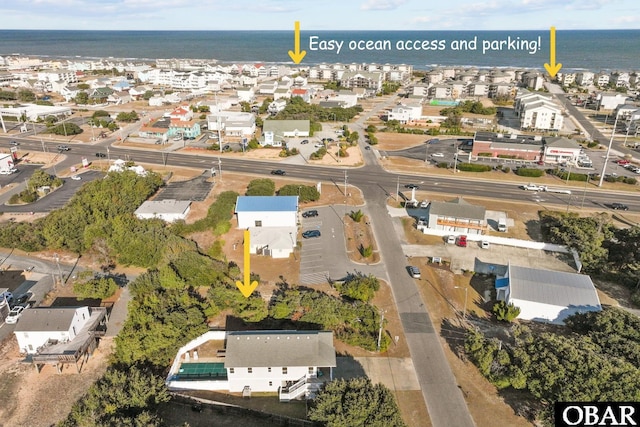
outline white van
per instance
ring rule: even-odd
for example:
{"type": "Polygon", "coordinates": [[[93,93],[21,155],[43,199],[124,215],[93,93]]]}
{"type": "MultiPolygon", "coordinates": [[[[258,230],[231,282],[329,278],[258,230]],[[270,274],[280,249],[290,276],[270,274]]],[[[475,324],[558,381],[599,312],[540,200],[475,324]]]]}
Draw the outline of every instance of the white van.
{"type": "Polygon", "coordinates": [[[502,217],[498,219],[498,231],[501,232],[507,232],[507,225],[506,218],[502,217]]]}

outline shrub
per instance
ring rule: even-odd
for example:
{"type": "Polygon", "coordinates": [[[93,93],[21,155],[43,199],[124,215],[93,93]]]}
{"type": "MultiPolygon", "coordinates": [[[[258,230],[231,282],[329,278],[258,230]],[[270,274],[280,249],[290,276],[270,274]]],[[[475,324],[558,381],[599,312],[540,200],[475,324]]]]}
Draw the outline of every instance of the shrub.
{"type": "Polygon", "coordinates": [[[510,155],[500,154],[496,157],[500,158],[509,159],[516,159],[517,157],[517,155],[510,155]]]}
{"type": "Polygon", "coordinates": [[[491,166],[487,165],[480,164],[464,163],[460,163],[457,167],[458,169],[462,171],[475,172],[486,172],[492,170],[491,166]]]}
{"type": "Polygon", "coordinates": [[[73,289],[75,294],[82,299],[83,298],[91,298],[104,299],[113,295],[116,291],[118,287],[114,279],[101,277],[103,278],[97,278],[84,282],[78,282],[74,284],[73,289]]]}
{"type": "Polygon", "coordinates": [[[521,310],[512,303],[507,304],[505,301],[500,301],[494,305],[492,311],[496,316],[497,320],[502,321],[508,322],[512,322],[519,315],[521,310]]]}
{"type": "Polygon", "coordinates": [[[299,196],[299,202],[304,203],[304,202],[315,201],[319,199],[320,195],[315,186],[308,186],[292,184],[288,184],[280,188],[277,192],[278,196],[299,196]]]}
{"type": "Polygon", "coordinates": [[[317,150],[310,155],[310,159],[314,159],[318,160],[323,158],[326,154],[327,152],[326,148],[322,147],[317,150]]]}
{"type": "Polygon", "coordinates": [[[351,211],[349,215],[349,216],[352,220],[356,222],[360,222],[364,216],[363,212],[360,210],[356,211],[351,211]]]}
{"type": "Polygon", "coordinates": [[[246,193],[244,193],[248,196],[273,196],[275,193],[275,183],[271,179],[265,178],[259,178],[261,179],[256,179],[249,182],[246,193]]]}
{"type": "Polygon", "coordinates": [[[527,177],[540,177],[544,175],[544,171],[540,169],[534,168],[520,168],[516,170],[516,174],[520,176],[527,177]]]}
{"type": "Polygon", "coordinates": [[[359,251],[362,257],[367,258],[372,256],[373,254],[373,246],[371,245],[365,247],[361,244],[359,248],[359,251]]]}
{"type": "Polygon", "coordinates": [[[511,168],[507,166],[503,168],[502,167],[503,172],[507,173],[511,172],[511,168]]]}
{"type": "Polygon", "coordinates": [[[492,153],[488,153],[482,152],[483,153],[478,153],[478,156],[481,157],[492,157],[493,154],[492,153]]]}
{"type": "Polygon", "coordinates": [[[447,162],[441,162],[437,163],[437,165],[438,168],[442,168],[447,169],[449,167],[449,163],[447,162]]]}
{"type": "Polygon", "coordinates": [[[638,181],[637,180],[636,178],[632,177],[624,177],[623,182],[626,184],[636,185],[638,181]]]}
{"type": "Polygon", "coordinates": [[[593,148],[598,146],[599,144],[598,142],[594,141],[590,142],[587,145],[588,148],[593,148]]]}

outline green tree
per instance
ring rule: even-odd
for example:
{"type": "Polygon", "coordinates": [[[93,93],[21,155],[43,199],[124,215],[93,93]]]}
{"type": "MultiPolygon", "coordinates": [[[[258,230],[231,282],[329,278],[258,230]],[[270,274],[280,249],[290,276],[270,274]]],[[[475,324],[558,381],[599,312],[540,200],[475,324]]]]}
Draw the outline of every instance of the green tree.
{"type": "Polygon", "coordinates": [[[104,299],[113,295],[116,291],[119,288],[113,278],[108,278],[102,277],[100,278],[96,278],[86,281],[79,281],[74,284],[73,288],[74,294],[81,298],[91,298],[104,299]]]}
{"type": "Polygon", "coordinates": [[[366,276],[364,275],[358,274],[349,276],[343,283],[339,283],[336,287],[340,294],[349,298],[366,302],[371,301],[375,295],[375,292],[379,290],[379,281],[375,276],[371,275],[366,276]]]}
{"type": "Polygon", "coordinates": [[[292,184],[288,184],[280,188],[277,192],[278,196],[299,196],[299,203],[305,203],[311,201],[315,201],[319,199],[320,195],[315,186],[309,186],[292,184]]]}
{"type": "Polygon", "coordinates": [[[26,89],[19,89],[17,93],[17,100],[23,102],[35,102],[37,98],[34,92],[30,90],[26,89]]]}
{"type": "Polygon", "coordinates": [[[63,135],[67,136],[80,134],[84,131],[79,126],[74,123],[62,123],[57,125],[56,125],[49,129],[49,132],[58,135],[63,135]]]}
{"type": "Polygon", "coordinates": [[[154,413],[159,405],[170,401],[170,396],[162,379],[146,371],[133,366],[124,370],[109,368],[103,377],[90,387],[87,393],[79,401],[75,403],[68,417],[57,426],[62,427],[95,426],[141,426],[152,427],[161,425],[160,420],[154,413]]]}
{"type": "Polygon", "coordinates": [[[517,307],[512,303],[507,304],[505,301],[500,301],[494,305],[492,311],[496,317],[496,319],[500,321],[511,322],[517,318],[521,311],[519,307],[517,307]]]}
{"type": "Polygon", "coordinates": [[[130,123],[139,120],[139,116],[138,115],[135,111],[132,111],[128,113],[124,112],[121,112],[117,115],[116,120],[122,122],[130,123]]]}
{"type": "Polygon", "coordinates": [[[246,193],[244,193],[248,196],[273,196],[275,193],[275,183],[273,180],[266,178],[262,178],[258,179],[255,179],[249,182],[246,193]]]}
{"type": "Polygon", "coordinates": [[[76,95],[74,99],[75,103],[79,105],[85,105],[89,103],[89,95],[85,92],[81,91],[76,94],[76,95]]]}
{"type": "Polygon", "coordinates": [[[339,379],[326,383],[315,399],[311,403],[308,413],[309,420],[319,422],[328,427],[382,427],[405,426],[395,399],[389,389],[380,383],[373,385],[368,377],[358,377],[349,380],[339,379]]]}

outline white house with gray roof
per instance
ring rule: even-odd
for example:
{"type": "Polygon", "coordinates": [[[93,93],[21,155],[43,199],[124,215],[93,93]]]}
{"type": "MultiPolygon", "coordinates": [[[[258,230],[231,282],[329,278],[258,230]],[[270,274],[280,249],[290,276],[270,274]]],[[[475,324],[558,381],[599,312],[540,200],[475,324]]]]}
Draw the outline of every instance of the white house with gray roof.
{"type": "Polygon", "coordinates": [[[589,276],[583,274],[553,271],[526,267],[516,266],[509,264],[505,275],[496,279],[496,285],[497,299],[510,303],[521,309],[518,319],[531,320],[559,324],[564,324],[564,320],[573,314],[590,311],[601,311],[602,307],[594,285],[589,276]]]}
{"type": "Polygon", "coordinates": [[[191,201],[183,201],[171,199],[155,201],[145,201],[134,213],[138,219],[149,219],[158,218],[170,223],[179,220],[185,220],[190,211],[191,201]]]}
{"type": "Polygon", "coordinates": [[[333,380],[333,368],[337,366],[332,331],[259,330],[230,332],[220,331],[210,331],[194,339],[179,350],[169,371],[166,381],[169,390],[226,390],[230,392],[241,392],[246,396],[254,392],[269,392],[278,393],[281,401],[287,401],[303,397],[312,398],[323,382],[333,380]]]}
{"type": "Polygon", "coordinates": [[[445,202],[437,201],[432,201],[427,208],[427,227],[422,231],[426,233],[427,229],[447,231],[459,234],[483,234],[486,228],[485,211],[485,207],[473,205],[467,202],[463,198],[459,197],[453,200],[445,202]]]}
{"type": "Polygon", "coordinates": [[[227,332],[226,355],[224,365],[227,370],[230,392],[241,392],[248,387],[252,392],[274,392],[281,391],[281,400],[291,400],[295,395],[283,399],[282,392],[289,392],[296,384],[307,385],[310,379],[317,378],[322,368],[326,368],[328,372],[322,375],[332,379],[332,368],[336,367],[336,357],[332,331],[248,331],[244,332],[227,332]]]}

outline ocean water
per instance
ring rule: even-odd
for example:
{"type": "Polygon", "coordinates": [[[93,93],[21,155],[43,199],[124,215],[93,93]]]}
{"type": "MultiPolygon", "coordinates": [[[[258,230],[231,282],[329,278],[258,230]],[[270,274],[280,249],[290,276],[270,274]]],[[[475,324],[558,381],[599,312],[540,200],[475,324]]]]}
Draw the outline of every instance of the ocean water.
{"type": "MultiPolygon", "coordinates": [[[[543,69],[543,64],[549,61],[549,31],[301,31],[301,49],[308,52],[301,65],[311,65],[321,63],[363,63],[370,62],[413,65],[417,70],[430,68],[435,65],[453,65],[483,67],[515,67],[543,69]],[[342,42],[340,52],[335,47],[342,42]]],[[[17,54],[59,58],[108,58],[153,60],[159,58],[179,58],[214,59],[224,63],[239,62],[292,63],[287,52],[293,48],[293,31],[73,31],[51,30],[0,30],[0,55],[17,54]]],[[[640,70],[640,30],[583,30],[565,31],[557,30],[556,35],[556,62],[563,63],[563,70],[640,70]]]]}

